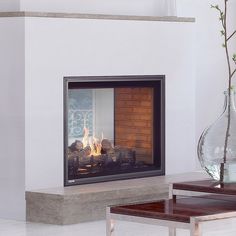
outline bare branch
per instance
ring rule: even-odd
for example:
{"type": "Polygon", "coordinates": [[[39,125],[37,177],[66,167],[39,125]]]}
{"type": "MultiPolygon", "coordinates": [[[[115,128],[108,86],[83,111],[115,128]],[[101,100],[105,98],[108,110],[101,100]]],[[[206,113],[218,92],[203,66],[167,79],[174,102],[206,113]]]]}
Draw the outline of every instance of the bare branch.
{"type": "MultiPolygon", "coordinates": [[[[222,25],[223,29],[220,31],[222,36],[224,36],[224,41],[222,45],[224,47],[226,55],[228,70],[228,84],[229,100],[229,104],[227,108],[228,110],[228,118],[227,127],[225,135],[224,145],[223,158],[222,162],[220,165],[220,182],[223,183],[224,181],[225,170],[225,166],[228,154],[227,149],[229,141],[229,134],[231,122],[230,111],[231,107],[230,105],[231,101],[230,96],[231,98],[231,93],[230,91],[232,78],[236,72],[236,68],[232,71],[230,58],[229,53],[228,45],[228,41],[236,34],[236,29],[228,38],[227,31],[227,4],[228,0],[224,0],[224,10],[221,10],[218,5],[211,5],[211,9],[212,8],[216,9],[219,13],[220,15],[219,19],[222,25]]],[[[236,66],[236,54],[233,54],[232,59],[236,66]]]]}
{"type": "Polygon", "coordinates": [[[228,44],[227,39],[228,39],[227,32],[227,0],[224,0],[224,7],[225,5],[224,14],[220,17],[222,18],[223,26],[225,32],[224,37],[224,41],[226,56],[228,67],[228,74],[229,72],[228,80],[228,84],[229,100],[229,104],[227,108],[228,110],[228,119],[226,132],[225,137],[224,148],[223,161],[220,166],[220,182],[222,183],[224,182],[224,178],[225,172],[224,168],[227,158],[227,149],[229,140],[230,122],[231,124],[230,111],[230,106],[231,98],[230,100],[231,95],[230,91],[231,85],[231,81],[233,74],[234,76],[235,70],[232,74],[231,71],[231,66],[230,61],[228,48],[228,44]]]}
{"type": "Polygon", "coordinates": [[[222,20],[225,33],[224,36],[224,44],[225,48],[226,56],[228,67],[228,73],[229,77],[228,77],[229,79],[228,88],[232,87],[231,86],[231,67],[229,53],[227,39],[228,38],[227,33],[227,0],[225,0],[225,6],[224,15],[223,13],[222,18],[225,20],[222,20]]]}
{"type": "Polygon", "coordinates": [[[211,9],[212,8],[216,9],[219,13],[219,17],[220,15],[219,20],[221,21],[223,29],[225,30],[226,26],[224,20],[224,12],[220,9],[218,5],[211,5],[211,9]]]}
{"type": "Polygon", "coordinates": [[[236,69],[232,72],[231,77],[232,78],[236,71],[236,69]]]}
{"type": "Polygon", "coordinates": [[[231,38],[235,35],[233,34],[236,34],[236,29],[227,39],[227,41],[231,39],[229,38],[231,38]]]}

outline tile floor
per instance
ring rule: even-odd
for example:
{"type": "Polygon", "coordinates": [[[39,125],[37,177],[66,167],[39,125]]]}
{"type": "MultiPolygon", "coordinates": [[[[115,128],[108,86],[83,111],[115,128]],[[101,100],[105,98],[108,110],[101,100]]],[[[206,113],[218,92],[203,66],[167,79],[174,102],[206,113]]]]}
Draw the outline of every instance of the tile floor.
{"type": "MultiPolygon", "coordinates": [[[[105,221],[100,221],[64,226],[60,226],[43,224],[29,223],[17,221],[8,220],[0,219],[0,236],[105,236],[105,221]]],[[[116,232],[114,236],[167,236],[167,232],[166,228],[157,226],[123,222],[120,221],[116,223],[116,232]]],[[[236,220],[227,220],[220,223],[215,223],[215,222],[205,225],[204,226],[204,236],[236,236],[236,220]]],[[[189,232],[184,230],[177,230],[177,236],[189,236],[189,232]]]]}

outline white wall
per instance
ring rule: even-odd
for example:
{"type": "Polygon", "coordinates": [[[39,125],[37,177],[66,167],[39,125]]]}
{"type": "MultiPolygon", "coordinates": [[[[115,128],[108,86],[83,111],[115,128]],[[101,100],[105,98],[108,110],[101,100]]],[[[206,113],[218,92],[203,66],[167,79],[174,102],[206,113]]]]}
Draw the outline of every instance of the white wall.
{"type": "Polygon", "coordinates": [[[20,0],[0,0],[0,12],[11,11],[19,11],[20,9],[20,0]]]}
{"type": "MultiPolygon", "coordinates": [[[[222,6],[223,1],[219,0],[213,2],[209,0],[204,1],[177,0],[178,10],[178,15],[184,16],[188,16],[190,15],[196,17],[196,43],[195,47],[196,69],[196,140],[198,140],[203,130],[209,125],[216,120],[217,117],[221,114],[223,106],[224,98],[223,91],[225,91],[227,87],[227,69],[225,53],[224,49],[221,47],[223,39],[220,35],[221,26],[218,19],[219,17],[217,11],[210,8],[210,4],[217,4],[222,6]]],[[[229,8],[228,13],[228,21],[229,33],[236,29],[236,16],[235,12],[236,6],[236,1],[229,1],[228,4],[229,8]]],[[[236,38],[230,43],[231,49],[231,55],[236,52],[236,38]]],[[[234,85],[235,81],[236,77],[234,77],[234,85]]]]}
{"type": "Polygon", "coordinates": [[[168,12],[169,2],[173,2],[175,0],[75,0],[77,1],[71,0],[56,0],[52,1],[44,0],[37,1],[27,0],[21,0],[21,10],[34,11],[66,12],[94,13],[105,14],[120,14],[143,15],[166,15],[168,12]]]}
{"type": "Polygon", "coordinates": [[[0,18],[0,30],[1,34],[0,41],[0,63],[1,67],[0,72],[0,107],[1,111],[0,116],[0,148],[1,152],[0,157],[0,218],[3,217],[17,219],[24,218],[25,212],[25,203],[24,199],[25,189],[25,145],[24,136],[25,132],[24,121],[24,58],[24,20],[21,18],[0,18]]]}
{"type": "Polygon", "coordinates": [[[193,49],[194,23],[126,21],[92,20],[68,19],[26,18],[26,75],[25,79],[26,107],[26,189],[32,189],[63,186],[63,76],[100,75],[166,74],[166,90],[167,94],[166,103],[166,172],[168,174],[191,171],[195,168],[194,152],[195,148],[195,110],[194,53],[193,49]]]}
{"type": "Polygon", "coordinates": [[[55,0],[51,1],[45,0],[0,0],[0,11],[19,11],[17,10],[26,11],[63,12],[95,13],[102,14],[120,14],[143,15],[155,15],[153,16],[173,15],[173,9],[172,7],[176,0],[75,0],[55,0]]]}

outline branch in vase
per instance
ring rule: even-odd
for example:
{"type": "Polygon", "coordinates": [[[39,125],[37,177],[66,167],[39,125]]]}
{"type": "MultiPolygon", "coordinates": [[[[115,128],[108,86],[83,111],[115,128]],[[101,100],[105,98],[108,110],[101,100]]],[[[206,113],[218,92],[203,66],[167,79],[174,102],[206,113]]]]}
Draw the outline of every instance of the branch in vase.
{"type": "Polygon", "coordinates": [[[227,39],[227,41],[231,39],[236,33],[236,29],[227,39]]]}
{"type": "Polygon", "coordinates": [[[228,48],[227,37],[228,39],[227,34],[227,0],[225,0],[225,6],[224,13],[221,18],[224,18],[222,19],[224,31],[224,44],[226,55],[228,67],[229,79],[228,89],[230,89],[231,85],[231,68],[229,55],[228,48]]]}
{"type": "Polygon", "coordinates": [[[232,72],[231,77],[232,78],[236,71],[236,69],[232,72]]]}
{"type": "MultiPolygon", "coordinates": [[[[228,67],[229,79],[228,83],[229,101],[230,102],[231,98],[230,100],[231,92],[230,94],[231,82],[231,78],[232,78],[230,61],[229,57],[227,37],[227,0],[224,0],[225,5],[224,3],[225,8],[224,10],[224,14],[221,13],[221,15],[220,20],[221,20],[224,31],[224,44],[223,44],[225,49],[228,67]]],[[[220,182],[222,183],[224,182],[225,170],[225,165],[227,157],[227,151],[229,135],[230,123],[230,103],[228,107],[227,106],[228,112],[228,119],[226,132],[225,137],[224,148],[223,161],[220,166],[220,182]]]]}
{"type": "MultiPolygon", "coordinates": [[[[228,42],[236,33],[236,29],[228,38],[227,31],[227,4],[228,0],[224,0],[224,11],[220,9],[218,5],[211,5],[211,9],[212,8],[216,9],[219,13],[220,15],[219,19],[222,25],[223,29],[220,31],[222,36],[224,36],[224,41],[222,45],[224,47],[226,54],[227,63],[228,69],[228,88],[229,104],[227,108],[228,116],[227,128],[226,129],[224,144],[224,149],[223,158],[222,162],[220,166],[220,182],[224,182],[225,169],[225,165],[227,157],[227,149],[230,135],[229,132],[231,124],[230,106],[231,100],[231,90],[230,92],[231,86],[231,82],[232,78],[236,72],[236,69],[232,72],[231,64],[230,59],[228,47],[228,42]]],[[[236,65],[236,54],[234,54],[232,58],[233,61],[236,65]]]]}
{"type": "Polygon", "coordinates": [[[236,65],[236,54],[233,54],[232,59],[236,65]]]}
{"type": "MultiPolygon", "coordinates": [[[[222,26],[224,29],[225,30],[224,14],[224,12],[220,9],[218,5],[211,5],[211,8],[213,8],[217,10],[218,12],[219,10],[219,16],[220,14],[219,20],[221,21],[222,25],[222,26]]],[[[223,32],[225,31],[220,31],[223,32]]],[[[224,35],[223,33],[222,35],[224,35]]]]}
{"type": "MultiPolygon", "coordinates": [[[[233,54],[232,59],[236,66],[236,54],[233,54]]],[[[232,72],[231,77],[232,78],[236,72],[236,69],[232,72]]]]}

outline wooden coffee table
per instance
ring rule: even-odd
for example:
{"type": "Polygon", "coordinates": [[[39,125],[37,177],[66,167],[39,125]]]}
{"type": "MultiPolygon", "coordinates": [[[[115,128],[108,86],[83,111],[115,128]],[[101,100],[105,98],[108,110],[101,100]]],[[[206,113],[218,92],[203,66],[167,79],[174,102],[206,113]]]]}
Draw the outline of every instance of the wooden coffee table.
{"type": "MultiPolygon", "coordinates": [[[[215,194],[215,190],[211,190],[212,194],[207,193],[206,188],[203,192],[198,187],[194,191],[193,186],[190,192],[201,192],[205,195],[177,198],[174,194],[174,198],[166,200],[132,205],[114,206],[107,208],[107,236],[113,235],[114,229],[114,220],[121,220],[165,226],[169,228],[169,235],[172,236],[176,235],[176,228],[189,229],[191,236],[201,236],[201,225],[203,222],[223,219],[236,217],[236,200],[235,196],[224,195],[222,190],[216,190],[218,194],[215,194]]],[[[187,185],[194,186],[188,182],[181,185],[182,186],[173,184],[172,191],[178,190],[188,191],[187,185]]]]}
{"type": "Polygon", "coordinates": [[[208,194],[217,194],[225,197],[226,196],[236,196],[236,183],[227,183],[223,184],[211,179],[207,179],[209,180],[194,181],[186,182],[174,183],[170,185],[170,189],[169,193],[170,193],[170,198],[172,198],[171,196],[179,196],[181,195],[186,196],[190,196],[208,194]]]}

